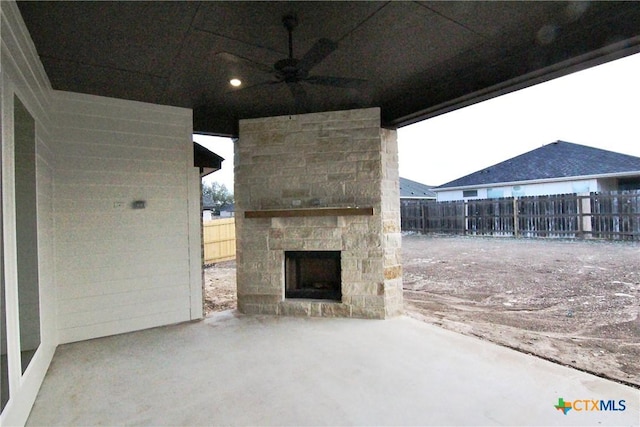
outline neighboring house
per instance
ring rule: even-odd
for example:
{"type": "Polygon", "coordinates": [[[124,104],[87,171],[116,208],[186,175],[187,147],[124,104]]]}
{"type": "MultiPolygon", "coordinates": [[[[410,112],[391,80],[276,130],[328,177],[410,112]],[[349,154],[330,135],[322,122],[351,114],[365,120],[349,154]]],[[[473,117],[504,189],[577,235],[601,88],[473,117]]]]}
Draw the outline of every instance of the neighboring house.
{"type": "Polygon", "coordinates": [[[235,206],[234,204],[230,204],[225,206],[220,209],[220,217],[227,218],[236,216],[235,215],[235,206]]]}
{"type": "Polygon", "coordinates": [[[224,206],[219,208],[214,204],[209,195],[203,195],[203,220],[206,221],[212,220],[218,218],[226,218],[233,217],[235,209],[234,204],[224,206]]]}
{"type": "Polygon", "coordinates": [[[207,221],[212,220],[218,218],[226,218],[233,217],[235,208],[234,204],[226,205],[220,208],[214,202],[209,194],[203,194],[202,200],[203,202],[202,210],[203,214],[203,221],[207,221]]]}
{"type": "Polygon", "coordinates": [[[421,183],[404,178],[400,177],[399,179],[400,193],[400,199],[403,200],[415,199],[428,200],[436,200],[436,193],[432,191],[433,186],[429,186],[421,183]]]}
{"type": "Polygon", "coordinates": [[[215,211],[208,209],[207,209],[203,207],[202,216],[203,221],[210,221],[214,219],[214,215],[215,211]]]}
{"type": "Polygon", "coordinates": [[[423,220],[422,207],[425,201],[434,201],[437,195],[431,190],[433,187],[400,177],[399,179],[400,201],[401,230],[422,230],[424,226],[423,220]]]}
{"type": "Polygon", "coordinates": [[[210,194],[202,194],[202,211],[203,221],[208,221],[214,219],[218,214],[216,207],[212,199],[210,194]]]}
{"type": "Polygon", "coordinates": [[[607,191],[640,189],[640,157],[633,156],[572,143],[563,141],[557,141],[483,169],[434,188],[438,201],[444,201],[508,197],[600,192],[607,191]]]}

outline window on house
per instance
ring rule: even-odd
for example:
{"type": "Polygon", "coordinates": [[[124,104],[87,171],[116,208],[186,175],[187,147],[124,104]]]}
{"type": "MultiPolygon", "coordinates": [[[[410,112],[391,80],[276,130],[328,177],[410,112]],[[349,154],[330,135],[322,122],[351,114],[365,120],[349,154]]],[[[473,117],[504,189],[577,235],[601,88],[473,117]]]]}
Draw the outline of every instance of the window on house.
{"type": "Polygon", "coordinates": [[[636,190],[640,189],[640,177],[634,177],[630,178],[620,178],[618,181],[618,189],[621,190],[636,190]]]}
{"type": "Polygon", "coordinates": [[[477,197],[477,190],[464,190],[463,193],[463,197],[477,197]]]}

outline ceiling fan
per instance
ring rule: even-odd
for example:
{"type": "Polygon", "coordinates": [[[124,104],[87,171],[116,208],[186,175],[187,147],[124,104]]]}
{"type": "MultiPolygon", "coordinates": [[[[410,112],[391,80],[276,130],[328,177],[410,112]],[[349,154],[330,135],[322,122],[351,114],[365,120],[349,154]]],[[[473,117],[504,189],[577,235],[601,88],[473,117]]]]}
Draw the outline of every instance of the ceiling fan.
{"type": "Polygon", "coordinates": [[[300,83],[304,83],[343,88],[359,88],[368,81],[354,78],[346,78],[330,76],[318,76],[310,75],[310,71],[321,62],[338,47],[338,43],[326,38],[320,38],[300,59],[294,58],[293,47],[293,31],[298,25],[297,17],[291,13],[282,17],[282,22],[288,33],[288,57],[280,60],[270,66],[236,55],[226,52],[222,52],[218,55],[231,61],[243,63],[261,71],[272,74],[273,79],[237,90],[244,90],[259,86],[282,84],[286,84],[293,96],[297,111],[304,112],[309,109],[309,99],[305,89],[300,83]]]}

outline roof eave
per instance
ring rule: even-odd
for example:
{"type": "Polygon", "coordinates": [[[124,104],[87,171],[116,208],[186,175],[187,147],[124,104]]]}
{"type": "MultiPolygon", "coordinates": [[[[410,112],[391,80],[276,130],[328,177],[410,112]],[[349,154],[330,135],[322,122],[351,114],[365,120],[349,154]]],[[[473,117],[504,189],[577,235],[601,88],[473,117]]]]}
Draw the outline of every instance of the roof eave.
{"type": "Polygon", "coordinates": [[[434,199],[436,198],[435,194],[434,196],[400,196],[400,199],[434,199]]]}
{"type": "Polygon", "coordinates": [[[621,178],[640,175],[640,170],[635,171],[621,172],[616,173],[598,174],[578,176],[547,178],[541,179],[491,183],[482,183],[470,185],[438,188],[440,187],[431,188],[433,192],[450,191],[483,188],[491,188],[496,187],[535,184],[540,184],[554,182],[560,182],[580,180],[590,179],[621,178]]]}
{"type": "Polygon", "coordinates": [[[617,42],[593,51],[559,62],[488,87],[484,88],[421,110],[387,121],[389,127],[398,128],[413,124],[434,117],[529,87],[563,76],[611,61],[635,54],[640,52],[640,35],[626,40],[617,42]]]}

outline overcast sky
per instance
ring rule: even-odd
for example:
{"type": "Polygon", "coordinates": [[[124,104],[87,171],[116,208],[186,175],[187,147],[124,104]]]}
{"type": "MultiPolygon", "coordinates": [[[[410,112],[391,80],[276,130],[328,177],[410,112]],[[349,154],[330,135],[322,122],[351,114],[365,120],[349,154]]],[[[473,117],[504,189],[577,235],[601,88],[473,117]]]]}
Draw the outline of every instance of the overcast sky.
{"type": "MultiPolygon", "coordinates": [[[[555,141],[562,140],[632,155],[640,157],[640,53],[632,56],[595,67],[414,124],[398,130],[400,176],[430,185],[439,185],[555,141]]],[[[221,170],[210,175],[207,180],[223,183],[231,190],[233,189],[233,147],[229,139],[199,136],[193,138],[226,159],[221,170]]]]}

